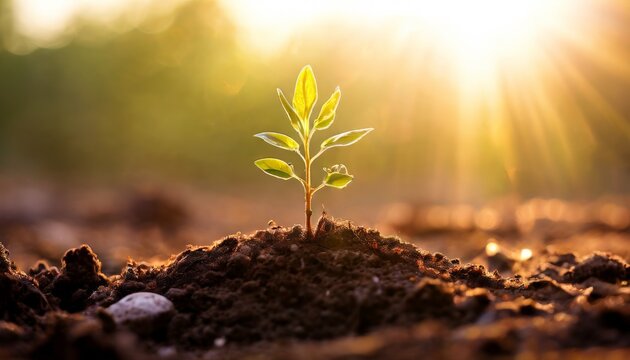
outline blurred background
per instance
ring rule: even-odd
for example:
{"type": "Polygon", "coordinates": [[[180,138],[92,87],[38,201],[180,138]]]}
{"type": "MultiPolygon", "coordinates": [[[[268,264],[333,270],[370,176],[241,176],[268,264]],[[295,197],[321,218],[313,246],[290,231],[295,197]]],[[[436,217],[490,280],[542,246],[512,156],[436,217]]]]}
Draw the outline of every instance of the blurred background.
{"type": "MultiPolygon", "coordinates": [[[[414,239],[423,234],[454,230],[483,234],[478,242],[485,244],[494,233],[534,231],[539,223],[581,224],[627,234],[630,223],[627,194],[630,189],[630,3],[624,0],[333,1],[179,0],[0,0],[0,237],[27,267],[39,257],[55,259],[67,248],[85,241],[111,256],[111,270],[130,254],[143,259],[164,258],[187,243],[204,244],[229,233],[265,228],[270,218],[284,226],[303,222],[300,184],[268,178],[252,165],[256,158],[272,156],[295,162],[298,158],[251,137],[261,131],[293,132],[276,96],[276,87],[290,95],[301,66],[313,65],[322,102],[339,85],[343,95],[334,125],[318,139],[355,128],[372,127],[377,129],[355,146],[327,151],[315,168],[343,162],[357,178],[346,190],[322,190],[314,200],[316,215],[323,203],[330,214],[414,239]]],[[[443,251],[445,242],[432,242],[427,247],[443,251]]]]}

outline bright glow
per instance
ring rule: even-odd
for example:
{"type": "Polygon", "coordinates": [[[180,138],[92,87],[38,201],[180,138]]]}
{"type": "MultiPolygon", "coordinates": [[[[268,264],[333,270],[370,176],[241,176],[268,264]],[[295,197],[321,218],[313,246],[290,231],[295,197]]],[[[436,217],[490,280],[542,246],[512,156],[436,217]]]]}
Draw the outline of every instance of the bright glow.
{"type": "MultiPolygon", "coordinates": [[[[268,55],[276,54],[281,47],[294,40],[313,35],[329,38],[336,28],[357,28],[356,40],[363,41],[372,34],[390,33],[389,42],[383,46],[402,47],[407,57],[416,54],[434,54],[444,66],[444,72],[455,75],[461,88],[478,92],[480,84],[489,89],[500,76],[499,72],[506,68],[516,72],[530,68],[544,55],[544,40],[555,34],[573,31],[576,10],[584,0],[405,0],[375,1],[353,0],[322,0],[315,2],[303,2],[288,0],[220,0],[221,4],[233,18],[238,30],[237,34],[246,41],[247,47],[268,55]]],[[[159,8],[162,13],[170,11],[178,5],[189,0],[167,1],[146,0],[130,2],[123,0],[14,0],[15,26],[17,33],[33,39],[37,46],[55,46],[72,28],[72,22],[78,18],[109,24],[123,16],[132,28],[145,18],[148,8],[159,8]]]]}
{"type": "MultiPolygon", "coordinates": [[[[414,1],[400,0],[369,2],[362,0],[322,0],[315,2],[299,2],[287,0],[260,1],[256,0],[222,0],[223,5],[234,17],[248,43],[259,51],[271,54],[293,37],[299,37],[300,33],[314,24],[330,24],[335,22],[349,26],[357,25],[368,28],[397,28],[402,41],[411,41],[415,51],[438,51],[457,71],[461,81],[472,84],[487,80],[501,65],[524,66],[537,57],[539,43],[554,30],[565,28],[570,24],[572,9],[576,7],[576,0],[418,0],[414,1]]],[[[322,36],[330,36],[330,32],[324,31],[322,36]]]]}
{"type": "Polygon", "coordinates": [[[15,14],[16,27],[21,34],[32,37],[35,37],[44,41],[51,40],[57,37],[64,29],[69,20],[74,16],[79,4],[78,2],[71,0],[20,0],[13,3],[15,14]]]}
{"type": "Polygon", "coordinates": [[[532,258],[533,254],[532,250],[527,248],[523,248],[520,252],[520,259],[521,261],[525,261],[531,258],[532,258]]]}
{"type": "Polygon", "coordinates": [[[536,52],[540,42],[556,27],[566,21],[570,1],[538,0],[479,0],[469,1],[447,0],[445,1],[430,1],[423,5],[419,5],[416,14],[421,14],[420,19],[428,24],[428,30],[436,36],[436,46],[442,48],[454,63],[462,81],[474,85],[492,78],[496,71],[503,66],[522,67],[533,62],[540,54],[536,52]]]}
{"type": "Polygon", "coordinates": [[[137,1],[117,0],[14,0],[12,6],[15,21],[14,31],[32,42],[31,47],[36,46],[48,47],[63,44],[67,35],[73,31],[73,24],[75,20],[80,19],[103,25],[110,25],[115,23],[130,28],[137,26],[151,15],[167,14],[186,0],[163,1],[155,0],[141,0],[137,1]]]}
{"type": "MultiPolygon", "coordinates": [[[[565,189],[568,184],[578,189],[587,171],[583,158],[592,154],[585,146],[599,140],[591,123],[600,122],[630,136],[627,117],[607,99],[622,90],[605,90],[595,74],[630,83],[629,48],[626,41],[628,8],[627,1],[613,0],[401,0],[379,1],[351,0],[321,0],[314,2],[271,0],[219,0],[236,25],[237,33],[246,51],[269,56],[270,63],[286,59],[292,66],[328,58],[347,83],[367,77],[379,80],[383,89],[379,112],[382,123],[374,124],[380,128],[395,129],[396,138],[402,142],[425,129],[424,124],[439,117],[447,135],[456,134],[448,141],[437,137],[431,144],[435,158],[434,179],[424,179],[431,193],[441,193],[457,201],[478,192],[478,185],[499,178],[516,187],[528,187],[523,181],[523,174],[555,188],[565,189]],[[497,157],[503,168],[493,176],[479,171],[490,155],[497,157]],[[456,158],[451,165],[443,160],[454,152],[456,158]],[[454,179],[452,184],[443,182],[446,175],[454,179]]],[[[500,219],[494,213],[487,211],[474,219],[482,229],[492,229],[500,225],[500,219]]],[[[402,152],[395,160],[400,168],[408,167],[418,157],[412,152],[402,152]]],[[[563,209],[554,209],[553,216],[562,216],[563,209]]]]}
{"type": "Polygon", "coordinates": [[[499,246],[497,243],[493,242],[489,242],[486,246],[485,251],[487,255],[488,256],[492,256],[496,255],[499,251],[499,246]]]}
{"type": "MultiPolygon", "coordinates": [[[[229,55],[211,51],[216,44],[200,44],[191,36],[180,43],[193,45],[216,69],[199,78],[226,94],[236,94],[249,80],[280,85],[280,68],[285,74],[308,62],[347,91],[347,119],[364,119],[382,132],[383,139],[400,149],[390,161],[392,169],[400,178],[413,166],[427,170],[415,185],[436,197],[456,202],[491,193],[547,187],[564,191],[583,189],[593,172],[590,163],[599,158],[595,149],[610,146],[610,154],[617,154],[624,138],[630,138],[630,124],[622,99],[630,81],[630,49],[626,35],[630,9],[627,0],[393,0],[387,1],[341,0],[298,1],[282,0],[202,0],[194,6],[197,21],[208,22],[197,31],[213,31],[219,44],[231,43],[233,35],[242,46],[229,55]],[[252,69],[275,69],[260,76],[251,76],[252,69]],[[619,136],[609,142],[611,131],[619,136]]],[[[164,13],[189,0],[12,0],[13,32],[2,35],[5,49],[23,55],[39,47],[61,47],[79,33],[82,21],[116,34],[139,26],[150,12],[164,13]]],[[[438,210],[428,216],[436,225],[445,223],[465,229],[475,226],[488,231],[511,223],[490,208],[477,213],[464,209],[446,216],[438,210]]],[[[623,228],[630,222],[628,214],[613,209],[602,209],[601,218],[612,227],[623,228]]],[[[543,211],[551,219],[583,216],[555,202],[543,211]]],[[[541,215],[534,207],[518,213],[518,223],[528,230],[541,215]]],[[[154,42],[165,45],[164,53],[185,53],[169,47],[169,37],[154,42]]]]}

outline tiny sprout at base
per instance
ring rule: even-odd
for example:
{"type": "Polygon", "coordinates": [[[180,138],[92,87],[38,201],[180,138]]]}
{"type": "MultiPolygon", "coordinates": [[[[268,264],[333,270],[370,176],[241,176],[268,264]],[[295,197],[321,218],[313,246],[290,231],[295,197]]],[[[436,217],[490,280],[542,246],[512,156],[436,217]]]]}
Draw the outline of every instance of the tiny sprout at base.
{"type": "Polygon", "coordinates": [[[341,95],[341,90],[337,87],[330,97],[322,106],[312,125],[310,119],[312,111],[318,96],[316,81],[311,66],[305,66],[298,75],[292,103],[289,103],[282,91],[278,89],[278,96],[293,128],[297,134],[304,149],[300,150],[300,143],[289,136],[274,132],[265,132],[254,135],[271,145],[286,150],[296,152],[305,165],[304,177],[298,176],[295,172],[293,165],[282,160],[273,158],[264,158],[255,161],[255,165],[267,174],[283,180],[296,179],[302,184],[305,194],[305,204],[306,226],[308,237],[312,237],[311,214],[312,216],[311,204],[313,195],[325,186],[341,189],[347,186],[354,178],[348,171],[345,165],[339,164],[324,169],[325,174],[321,183],[314,188],[311,184],[312,173],[311,168],[313,162],[327,150],[335,147],[348,146],[357,142],[374,129],[366,128],[344,132],[330,137],[322,142],[318,151],[313,156],[311,153],[310,142],[314,133],[318,130],[326,130],[331,126],[335,118],[341,95]]]}

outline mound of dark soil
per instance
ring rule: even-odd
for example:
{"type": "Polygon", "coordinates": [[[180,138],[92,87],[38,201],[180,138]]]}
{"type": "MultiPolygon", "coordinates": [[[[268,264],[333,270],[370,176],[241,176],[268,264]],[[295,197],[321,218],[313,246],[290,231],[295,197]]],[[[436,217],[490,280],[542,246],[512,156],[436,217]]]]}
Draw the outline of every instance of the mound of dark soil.
{"type": "Polygon", "coordinates": [[[45,296],[40,290],[36,281],[22,272],[16,269],[15,265],[10,261],[8,251],[0,242],[0,343],[12,340],[24,331],[19,326],[34,326],[37,322],[38,315],[43,315],[50,307],[45,296]]]}
{"type": "Polygon", "coordinates": [[[322,217],[314,239],[307,239],[301,226],[290,228],[274,227],[254,234],[230,236],[208,247],[190,247],[164,264],[150,265],[130,261],[120,275],[107,278],[101,273],[98,258],[87,246],[69,250],[64,257],[61,270],[41,263],[30,271],[31,276],[19,274],[2,251],[0,287],[12,295],[0,303],[0,311],[6,324],[15,324],[14,341],[0,350],[28,354],[35,358],[45,353],[64,358],[94,353],[109,354],[110,358],[138,358],[140,351],[175,358],[205,356],[211,358],[241,358],[251,356],[259,358],[381,358],[387,355],[394,358],[438,357],[535,354],[599,347],[612,351],[630,346],[630,293],[627,282],[630,272],[628,265],[620,258],[602,252],[580,260],[569,254],[550,254],[530,273],[508,278],[489,272],[481,265],[462,264],[441,254],[422,251],[395,238],[383,237],[376,231],[322,217]],[[142,332],[138,340],[126,329],[117,327],[104,309],[129,294],[142,291],[161,294],[173,302],[176,312],[163,330],[142,332]]]}
{"type": "Polygon", "coordinates": [[[119,280],[115,281],[98,304],[106,306],[135,291],[149,291],[163,294],[173,302],[178,311],[170,326],[169,338],[176,343],[187,346],[204,348],[213,345],[215,339],[224,338],[229,342],[246,343],[284,339],[325,339],[366,332],[385,325],[408,325],[427,319],[440,319],[453,326],[477,315],[469,312],[483,309],[462,307],[455,304],[455,298],[467,290],[448,281],[433,280],[439,276],[450,277],[446,270],[454,267],[446,257],[420,253],[412,246],[393,238],[384,238],[372,230],[324,222],[328,229],[320,231],[314,240],[305,240],[301,227],[260,231],[253,235],[228,237],[212,247],[191,248],[180,254],[167,265],[153,268],[131,264],[119,280]]]}
{"type": "Polygon", "coordinates": [[[30,270],[30,275],[34,277],[38,282],[40,287],[55,306],[63,310],[70,312],[77,312],[85,309],[89,296],[100,286],[107,286],[109,282],[106,276],[101,273],[101,264],[97,257],[87,245],[84,245],[79,248],[68,250],[62,260],[62,266],[60,271],[55,267],[50,267],[46,264],[42,262],[38,263],[35,267],[30,270]]]}

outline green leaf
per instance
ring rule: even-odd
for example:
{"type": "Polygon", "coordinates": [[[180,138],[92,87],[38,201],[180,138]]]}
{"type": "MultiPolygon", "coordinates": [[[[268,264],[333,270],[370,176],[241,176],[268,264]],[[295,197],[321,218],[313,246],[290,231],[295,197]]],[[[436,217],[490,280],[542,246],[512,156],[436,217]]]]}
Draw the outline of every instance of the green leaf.
{"type": "Polygon", "coordinates": [[[295,176],[294,175],[293,168],[287,163],[281,160],[273,158],[264,158],[255,161],[255,165],[267,174],[284,180],[287,180],[295,176]]]}
{"type": "Polygon", "coordinates": [[[335,91],[327,101],[323,105],[317,118],[314,123],[314,128],[320,130],[326,129],[331,126],[334,120],[336,113],[337,106],[338,106],[341,94],[339,87],[336,87],[335,91]]]}
{"type": "Polygon", "coordinates": [[[317,87],[315,78],[311,66],[307,65],[301,70],[297,80],[292,104],[296,112],[300,117],[304,129],[308,129],[308,122],[312,108],[317,99],[317,87]]]}
{"type": "Polygon", "coordinates": [[[334,165],[330,168],[324,168],[324,171],[328,173],[337,173],[348,174],[348,171],[346,166],[342,164],[337,164],[335,165],[334,165]]]}
{"type": "Polygon", "coordinates": [[[329,172],[326,176],[323,183],[327,186],[341,189],[346,187],[353,179],[352,175],[336,172],[329,172]]]}
{"type": "Polygon", "coordinates": [[[299,144],[295,140],[288,136],[283,134],[272,132],[265,132],[254,135],[254,136],[259,138],[272,145],[286,150],[295,151],[299,150],[299,144]]]}
{"type": "Polygon", "coordinates": [[[285,111],[290,121],[292,126],[299,134],[303,134],[303,131],[300,118],[293,107],[290,104],[281,90],[282,89],[277,89],[278,95],[285,111]]]}
{"type": "Polygon", "coordinates": [[[372,128],[364,128],[366,129],[361,129],[349,131],[339,134],[333,136],[323,141],[321,145],[321,149],[326,149],[334,147],[343,146],[348,146],[353,144],[357,142],[366,135],[374,129],[372,128]]]}

